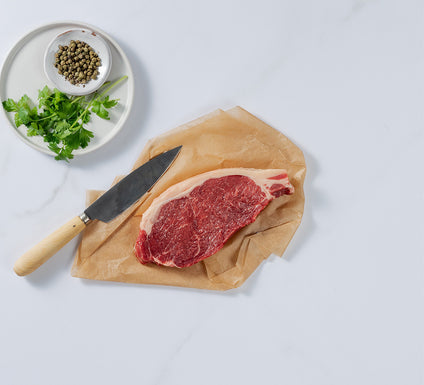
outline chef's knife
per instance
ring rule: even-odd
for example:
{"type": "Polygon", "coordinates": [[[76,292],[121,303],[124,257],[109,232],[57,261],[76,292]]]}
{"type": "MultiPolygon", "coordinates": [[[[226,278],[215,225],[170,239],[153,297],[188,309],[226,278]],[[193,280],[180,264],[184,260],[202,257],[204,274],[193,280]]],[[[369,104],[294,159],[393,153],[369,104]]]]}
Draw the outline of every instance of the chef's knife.
{"type": "Polygon", "coordinates": [[[104,222],[108,222],[127,209],[149,190],[166,171],[180,152],[182,145],[155,157],[132,172],[106,192],[88,207],[81,215],[77,216],[51,234],[19,258],[14,265],[14,270],[16,274],[22,276],[30,274],[45,262],[77,235],[93,220],[99,220],[104,222]]]}

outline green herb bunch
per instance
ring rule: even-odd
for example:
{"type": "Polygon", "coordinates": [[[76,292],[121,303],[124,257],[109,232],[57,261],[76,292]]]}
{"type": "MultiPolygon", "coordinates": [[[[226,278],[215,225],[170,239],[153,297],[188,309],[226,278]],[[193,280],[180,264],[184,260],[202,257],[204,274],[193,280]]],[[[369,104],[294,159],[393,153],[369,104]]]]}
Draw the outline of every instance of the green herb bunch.
{"type": "Polygon", "coordinates": [[[106,93],[128,77],[124,76],[112,83],[106,82],[101,89],[95,93],[87,96],[70,96],[55,89],[51,90],[46,86],[38,92],[38,109],[25,94],[18,102],[11,99],[2,102],[4,109],[9,112],[15,112],[14,119],[17,128],[23,124],[27,127],[27,136],[41,136],[48,145],[49,149],[57,154],[55,160],[68,160],[73,158],[72,152],[79,148],[85,148],[94,136],[92,131],[87,130],[84,126],[90,121],[92,112],[103,119],[110,120],[108,109],[117,105],[119,99],[109,99],[106,93]]]}

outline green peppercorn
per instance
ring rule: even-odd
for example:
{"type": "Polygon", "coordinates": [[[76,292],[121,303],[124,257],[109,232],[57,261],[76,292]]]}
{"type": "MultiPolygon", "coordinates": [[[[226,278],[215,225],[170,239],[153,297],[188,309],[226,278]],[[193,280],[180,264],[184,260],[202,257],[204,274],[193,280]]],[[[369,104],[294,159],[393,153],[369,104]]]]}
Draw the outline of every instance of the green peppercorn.
{"type": "Polygon", "coordinates": [[[98,55],[88,43],[77,40],[71,40],[67,46],[58,46],[58,50],[55,54],[54,66],[58,69],[58,73],[64,76],[66,80],[73,84],[85,84],[93,79],[97,79],[99,72],[98,68],[102,65],[101,60],[98,55]]]}

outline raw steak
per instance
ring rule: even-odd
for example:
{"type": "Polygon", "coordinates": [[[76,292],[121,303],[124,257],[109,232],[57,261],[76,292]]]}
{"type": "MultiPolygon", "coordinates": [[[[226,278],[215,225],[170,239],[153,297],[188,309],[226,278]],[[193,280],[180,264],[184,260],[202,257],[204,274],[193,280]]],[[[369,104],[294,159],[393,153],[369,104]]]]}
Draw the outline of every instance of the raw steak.
{"type": "Polygon", "coordinates": [[[222,248],[225,242],[239,229],[253,222],[257,216],[268,204],[272,200],[282,195],[291,194],[295,191],[288,179],[287,172],[281,169],[264,170],[241,168],[227,168],[204,173],[188,179],[172,186],[155,199],[143,215],[140,225],[140,233],[135,245],[136,256],[142,264],[152,262],[161,265],[179,267],[188,267],[210,256],[222,248]]]}

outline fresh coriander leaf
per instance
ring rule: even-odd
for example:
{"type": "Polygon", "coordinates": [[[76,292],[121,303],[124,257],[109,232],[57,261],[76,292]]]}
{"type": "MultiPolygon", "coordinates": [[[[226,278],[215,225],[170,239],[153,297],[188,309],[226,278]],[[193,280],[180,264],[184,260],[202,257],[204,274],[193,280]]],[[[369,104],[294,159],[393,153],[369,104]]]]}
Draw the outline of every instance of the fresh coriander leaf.
{"type": "Polygon", "coordinates": [[[60,135],[62,133],[67,130],[70,126],[71,125],[67,122],[63,120],[58,122],[57,123],[55,127],[55,132],[60,135]]]}
{"type": "Polygon", "coordinates": [[[102,103],[105,108],[111,108],[117,105],[118,103],[118,99],[115,99],[109,100],[109,96],[106,96],[102,103]]]}
{"type": "Polygon", "coordinates": [[[62,148],[59,152],[57,156],[55,156],[55,159],[58,160],[64,160],[68,162],[69,161],[68,158],[70,159],[74,157],[73,156],[69,151],[62,148]]]}
{"type": "Polygon", "coordinates": [[[56,136],[63,141],[66,138],[70,135],[74,133],[72,132],[74,131],[66,130],[56,136]]]}
{"type": "Polygon", "coordinates": [[[17,105],[17,103],[12,99],[10,98],[5,101],[2,102],[3,108],[8,112],[16,112],[18,108],[17,105]]]}
{"type": "Polygon", "coordinates": [[[93,112],[100,117],[104,119],[108,120],[110,119],[109,116],[108,112],[105,108],[102,103],[98,101],[94,101],[92,105],[92,107],[91,111],[93,112]]]}
{"type": "Polygon", "coordinates": [[[102,105],[106,108],[111,108],[117,105],[118,104],[118,100],[116,99],[112,100],[102,103],[104,104],[102,105]]]}
{"type": "Polygon", "coordinates": [[[61,107],[61,111],[59,114],[60,117],[64,119],[68,118],[79,110],[81,110],[80,106],[76,103],[73,103],[69,100],[65,100],[67,101],[63,101],[61,107]]]}
{"type": "Polygon", "coordinates": [[[14,117],[14,121],[16,126],[17,127],[21,126],[23,124],[19,117],[19,114],[15,113],[14,117]]]}
{"type": "Polygon", "coordinates": [[[31,120],[30,115],[30,111],[28,107],[23,106],[19,108],[18,112],[18,116],[21,122],[26,125],[29,124],[30,120],[31,120]]]}
{"type": "Polygon", "coordinates": [[[81,130],[78,130],[73,132],[65,138],[64,137],[63,141],[66,145],[69,148],[76,149],[80,147],[80,138],[79,131],[81,130]]]}
{"type": "Polygon", "coordinates": [[[83,148],[87,147],[92,137],[93,139],[94,135],[91,131],[81,128],[79,132],[79,139],[81,147],[83,148]]]}
{"type": "Polygon", "coordinates": [[[53,104],[54,105],[56,109],[61,110],[61,104],[64,102],[70,101],[67,95],[63,93],[56,89],[54,89],[54,93],[53,104]]]}
{"type": "Polygon", "coordinates": [[[44,135],[44,142],[46,142],[52,144],[59,144],[61,140],[56,136],[49,132],[46,132],[44,135]]]}
{"type": "Polygon", "coordinates": [[[26,95],[22,96],[20,100],[18,101],[17,106],[20,108],[24,107],[28,109],[29,111],[30,107],[30,101],[29,97],[25,94],[26,95]]]}
{"type": "Polygon", "coordinates": [[[49,143],[48,147],[49,149],[57,154],[59,154],[60,150],[60,149],[57,144],[58,143],[52,142],[50,143],[49,143]]]}
{"type": "Polygon", "coordinates": [[[46,99],[51,95],[51,92],[48,86],[47,85],[41,90],[39,90],[38,95],[39,104],[39,108],[41,108],[46,99]]]}
{"type": "Polygon", "coordinates": [[[28,136],[35,136],[39,134],[38,125],[36,122],[31,122],[31,123],[28,128],[27,135],[28,136]]]}
{"type": "Polygon", "coordinates": [[[50,150],[51,150],[58,155],[54,158],[57,160],[63,160],[68,161],[68,159],[72,159],[73,158],[72,151],[73,149],[66,146],[59,147],[56,143],[50,143],[48,146],[50,150]]]}
{"type": "Polygon", "coordinates": [[[100,107],[100,112],[96,114],[100,117],[107,120],[110,120],[109,114],[105,107],[102,104],[100,107]]]}
{"type": "Polygon", "coordinates": [[[73,159],[74,157],[72,153],[72,152],[74,149],[74,148],[66,146],[63,146],[60,151],[58,155],[54,158],[57,160],[64,160],[68,161],[69,159],[73,159]]]}
{"type": "Polygon", "coordinates": [[[97,114],[99,112],[100,108],[100,102],[98,100],[94,100],[92,103],[91,111],[97,114]]]}

